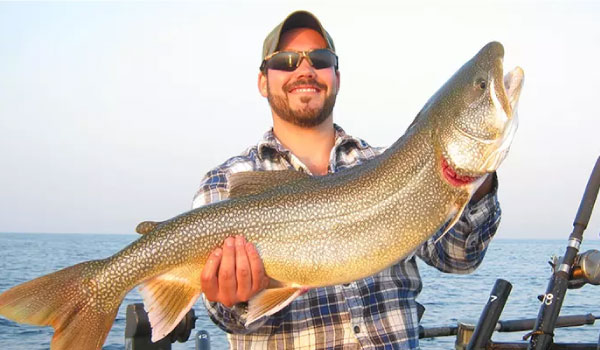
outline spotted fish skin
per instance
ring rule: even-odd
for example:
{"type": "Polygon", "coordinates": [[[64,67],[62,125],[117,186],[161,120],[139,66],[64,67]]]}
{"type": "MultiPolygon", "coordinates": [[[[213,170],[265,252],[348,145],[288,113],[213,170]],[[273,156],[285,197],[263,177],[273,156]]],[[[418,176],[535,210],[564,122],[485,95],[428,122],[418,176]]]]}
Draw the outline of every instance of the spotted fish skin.
{"type": "Polygon", "coordinates": [[[310,177],[291,171],[232,174],[230,199],[198,208],[163,222],[146,222],[137,227],[143,236],[108,259],[85,262],[16,286],[0,295],[0,315],[20,322],[53,326],[56,330],[51,345],[53,350],[77,348],[85,350],[100,349],[125,294],[139,284],[153,329],[153,341],[159,340],[171,331],[201,294],[200,273],[211,252],[229,236],[242,235],[255,244],[263,260],[267,274],[276,284],[250,300],[247,323],[276,312],[307,288],[345,283],[372,275],[404,258],[447,223],[454,223],[485,176],[495,170],[505,157],[516,127],[516,107],[523,80],[523,71],[518,67],[504,78],[502,62],[504,52],[501,43],[491,42],[469,61],[428,101],[404,135],[381,155],[358,166],[322,177],[310,177]]]}

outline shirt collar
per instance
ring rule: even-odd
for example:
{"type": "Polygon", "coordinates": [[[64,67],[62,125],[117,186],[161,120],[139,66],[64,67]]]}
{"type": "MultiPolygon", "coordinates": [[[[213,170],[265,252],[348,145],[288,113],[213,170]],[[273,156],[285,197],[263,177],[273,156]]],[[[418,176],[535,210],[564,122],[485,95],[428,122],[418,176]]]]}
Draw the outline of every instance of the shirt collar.
{"type": "MultiPolygon", "coordinates": [[[[273,128],[270,128],[263,136],[263,137],[258,143],[257,148],[259,157],[263,159],[268,156],[269,151],[282,155],[288,155],[292,152],[283,146],[279,140],[275,136],[273,132],[273,128]]],[[[335,139],[334,149],[336,149],[343,145],[349,145],[353,144],[360,149],[364,149],[369,146],[362,140],[349,135],[338,125],[334,123],[335,139]]],[[[332,152],[333,155],[336,152],[332,152]]]]}

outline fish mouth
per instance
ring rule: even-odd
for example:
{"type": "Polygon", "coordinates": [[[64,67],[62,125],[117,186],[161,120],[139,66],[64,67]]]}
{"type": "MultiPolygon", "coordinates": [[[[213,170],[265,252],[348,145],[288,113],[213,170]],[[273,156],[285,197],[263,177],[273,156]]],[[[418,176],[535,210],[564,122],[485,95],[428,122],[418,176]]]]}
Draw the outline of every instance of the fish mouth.
{"type": "Polygon", "coordinates": [[[508,105],[504,109],[507,116],[512,117],[515,110],[516,110],[517,106],[524,80],[524,73],[523,69],[517,66],[512,70],[505,75],[503,81],[503,88],[508,101],[508,105]]]}
{"type": "Polygon", "coordinates": [[[496,98],[494,101],[499,113],[501,107],[506,119],[502,120],[505,124],[504,129],[499,138],[488,144],[493,145],[490,152],[488,153],[482,166],[479,170],[482,173],[491,173],[497,169],[508,153],[509,149],[518,127],[517,107],[524,79],[524,72],[522,68],[516,67],[505,75],[500,84],[498,84],[501,89],[501,94],[492,94],[492,98],[497,97],[501,97],[499,102],[496,98]]]}
{"type": "Polygon", "coordinates": [[[498,42],[491,42],[484,47],[476,57],[483,61],[489,60],[489,71],[491,74],[490,78],[492,86],[492,97],[497,108],[501,106],[505,113],[507,118],[511,118],[517,105],[523,83],[524,74],[523,69],[518,66],[504,75],[504,47],[498,42]]]}

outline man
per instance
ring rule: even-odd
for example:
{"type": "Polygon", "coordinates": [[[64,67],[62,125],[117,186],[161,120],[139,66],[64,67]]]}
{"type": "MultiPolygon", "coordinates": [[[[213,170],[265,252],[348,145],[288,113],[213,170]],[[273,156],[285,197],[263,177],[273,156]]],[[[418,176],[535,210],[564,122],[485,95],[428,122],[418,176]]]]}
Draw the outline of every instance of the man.
{"type": "MultiPolygon", "coordinates": [[[[222,246],[213,252],[202,272],[202,284],[207,310],[212,320],[227,332],[232,349],[356,349],[417,349],[418,345],[417,297],[422,287],[415,256],[445,272],[468,273],[480,264],[487,246],[499,223],[500,209],[497,201],[495,176],[489,176],[473,197],[459,223],[437,242],[439,232],[404,260],[374,276],[348,284],[310,290],[279,312],[245,326],[245,302],[266,287],[268,279],[256,248],[240,236],[227,238],[222,246]]],[[[206,175],[193,202],[194,207],[226,199],[229,175],[241,171],[279,170],[292,168],[313,175],[322,175],[357,165],[381,153],[381,149],[373,148],[364,141],[348,135],[333,122],[332,112],[340,85],[340,76],[333,40],[314,15],[300,10],[291,14],[266,37],[263,49],[263,61],[258,79],[259,93],[267,98],[272,111],[273,127],[258,144],[249,148],[241,155],[230,159],[206,175]]]]}

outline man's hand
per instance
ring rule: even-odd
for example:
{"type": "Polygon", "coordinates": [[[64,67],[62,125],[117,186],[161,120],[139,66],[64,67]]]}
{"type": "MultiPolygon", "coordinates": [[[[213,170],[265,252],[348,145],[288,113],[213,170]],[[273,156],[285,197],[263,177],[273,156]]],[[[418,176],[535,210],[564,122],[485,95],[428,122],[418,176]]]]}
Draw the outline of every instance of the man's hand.
{"type": "Polygon", "coordinates": [[[228,307],[232,307],[236,303],[248,301],[252,297],[267,287],[269,279],[266,275],[263,263],[256,249],[252,243],[247,242],[243,236],[229,237],[224,241],[223,247],[214,250],[209,257],[202,271],[201,277],[202,289],[207,300],[220,303],[228,307]]]}

